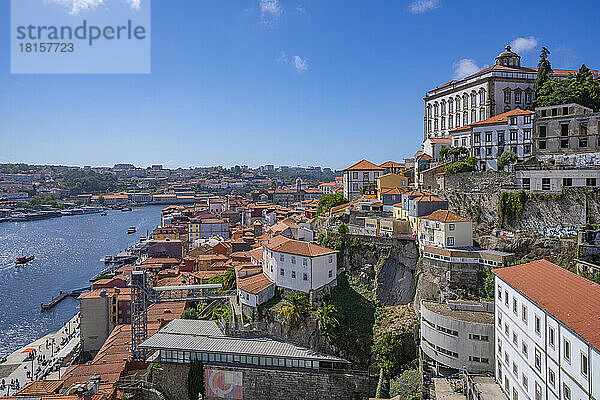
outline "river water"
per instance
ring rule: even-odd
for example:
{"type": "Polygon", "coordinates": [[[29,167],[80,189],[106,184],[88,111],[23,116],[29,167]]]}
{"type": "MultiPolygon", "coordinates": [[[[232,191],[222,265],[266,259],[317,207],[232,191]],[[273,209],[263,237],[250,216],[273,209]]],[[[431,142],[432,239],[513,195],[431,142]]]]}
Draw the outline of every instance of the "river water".
{"type": "Polygon", "coordinates": [[[70,216],[47,220],[0,224],[0,358],[44,335],[57,330],[77,312],[78,301],[74,298],[68,298],[49,311],[41,312],[40,303],[46,303],[61,290],[66,291],[89,286],[89,279],[105,267],[102,258],[106,255],[114,255],[138,241],[139,237],[154,229],[160,222],[160,211],[164,206],[135,207],[132,212],[108,211],[107,217],[97,214],[70,216]],[[14,267],[14,260],[21,255],[35,255],[35,260],[23,267],[14,267]],[[137,227],[137,233],[129,235],[125,232],[131,226],[137,227]]]}

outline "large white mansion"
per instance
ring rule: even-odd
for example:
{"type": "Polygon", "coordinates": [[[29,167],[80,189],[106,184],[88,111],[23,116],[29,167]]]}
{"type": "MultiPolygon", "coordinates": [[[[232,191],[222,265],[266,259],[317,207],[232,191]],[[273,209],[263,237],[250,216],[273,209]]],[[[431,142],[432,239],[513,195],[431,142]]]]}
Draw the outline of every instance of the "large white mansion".
{"type": "MultiPolygon", "coordinates": [[[[454,80],[427,92],[425,97],[424,140],[431,137],[449,137],[449,131],[515,109],[533,110],[533,102],[535,94],[535,82],[538,68],[522,67],[519,55],[511,51],[511,46],[507,46],[505,51],[497,56],[494,65],[460,80],[454,80]]],[[[553,69],[553,77],[564,77],[577,71],[553,69]]]]}

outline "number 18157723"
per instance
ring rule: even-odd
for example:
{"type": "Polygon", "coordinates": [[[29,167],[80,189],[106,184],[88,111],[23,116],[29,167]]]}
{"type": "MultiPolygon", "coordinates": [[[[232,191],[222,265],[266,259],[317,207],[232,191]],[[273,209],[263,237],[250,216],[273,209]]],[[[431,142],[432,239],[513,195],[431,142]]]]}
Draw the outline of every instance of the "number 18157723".
{"type": "Polygon", "coordinates": [[[20,43],[19,46],[21,52],[24,53],[70,53],[74,52],[74,43],[20,43]]]}

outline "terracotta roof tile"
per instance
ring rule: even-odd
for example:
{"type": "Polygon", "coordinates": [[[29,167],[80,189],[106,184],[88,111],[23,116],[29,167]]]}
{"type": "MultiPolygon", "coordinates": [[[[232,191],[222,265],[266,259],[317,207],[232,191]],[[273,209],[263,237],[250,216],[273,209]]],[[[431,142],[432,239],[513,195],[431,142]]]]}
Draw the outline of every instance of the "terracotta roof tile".
{"type": "Polygon", "coordinates": [[[458,214],[452,212],[448,210],[437,210],[432,213],[426,216],[420,218],[424,219],[436,221],[447,223],[445,222],[471,222],[471,220],[458,214]]]}
{"type": "Polygon", "coordinates": [[[559,320],[596,349],[600,350],[600,285],[560,267],[546,260],[539,260],[528,263],[493,270],[494,274],[524,295],[530,300],[559,320]]]}
{"type": "Polygon", "coordinates": [[[369,161],[363,159],[363,160],[360,161],[345,169],[344,171],[355,170],[375,170],[379,171],[383,170],[383,168],[369,161]]]}
{"type": "Polygon", "coordinates": [[[308,257],[314,257],[336,253],[337,251],[320,246],[313,243],[299,241],[286,238],[282,236],[277,236],[262,245],[273,251],[286,253],[308,257]]]}
{"type": "Polygon", "coordinates": [[[257,294],[268,287],[274,285],[262,272],[257,274],[246,278],[238,279],[237,284],[238,288],[248,293],[257,294]]]}

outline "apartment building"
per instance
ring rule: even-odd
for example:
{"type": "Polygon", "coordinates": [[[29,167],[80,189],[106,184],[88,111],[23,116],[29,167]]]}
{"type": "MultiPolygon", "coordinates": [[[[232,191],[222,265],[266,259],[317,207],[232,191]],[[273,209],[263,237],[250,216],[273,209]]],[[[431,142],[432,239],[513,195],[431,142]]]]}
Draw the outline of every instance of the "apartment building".
{"type": "Polygon", "coordinates": [[[453,147],[466,147],[469,151],[469,155],[478,158],[478,166],[479,170],[498,169],[497,160],[504,151],[511,151],[517,155],[517,160],[524,160],[532,155],[532,147],[533,111],[517,109],[480,121],[450,131],[453,147]]]}
{"type": "Polygon", "coordinates": [[[446,248],[457,247],[469,247],[473,246],[473,223],[470,219],[461,216],[448,210],[437,210],[430,214],[420,218],[419,241],[420,245],[446,248]]]}
{"type": "Polygon", "coordinates": [[[229,229],[229,221],[225,219],[213,218],[194,218],[196,219],[191,219],[188,225],[188,241],[193,242],[199,239],[209,238],[217,236],[226,240],[229,239],[230,234],[229,229]]]}
{"type": "Polygon", "coordinates": [[[362,160],[343,170],[344,194],[345,198],[351,201],[361,197],[364,193],[360,190],[364,187],[375,187],[376,183],[376,179],[384,173],[385,169],[367,160],[362,160]]]}
{"type": "Polygon", "coordinates": [[[532,262],[494,270],[496,314],[495,330],[496,342],[496,356],[495,377],[507,396],[512,400],[525,399],[545,400],[550,399],[579,400],[600,398],[600,290],[600,286],[546,260],[532,262]]]}
{"type": "MultiPolygon", "coordinates": [[[[600,153],[600,112],[595,113],[592,109],[573,103],[546,107],[537,107],[535,111],[536,129],[534,137],[535,149],[535,154],[541,159],[555,158],[559,161],[566,161],[582,154],[593,153],[600,153]]],[[[573,160],[575,165],[581,163],[573,160]]]]}
{"type": "Polygon", "coordinates": [[[307,293],[318,291],[327,286],[335,285],[337,274],[337,251],[333,250],[311,243],[286,238],[282,236],[277,236],[263,244],[263,271],[266,276],[279,287],[307,293]]]}
{"type": "Polygon", "coordinates": [[[559,192],[566,188],[571,188],[575,187],[584,188],[594,188],[600,185],[600,168],[594,167],[553,166],[532,168],[518,168],[515,172],[516,180],[516,184],[520,189],[528,191],[540,191],[559,192]]]}

